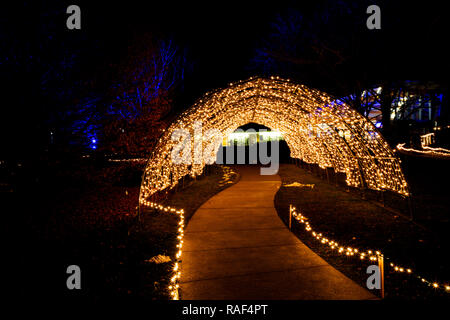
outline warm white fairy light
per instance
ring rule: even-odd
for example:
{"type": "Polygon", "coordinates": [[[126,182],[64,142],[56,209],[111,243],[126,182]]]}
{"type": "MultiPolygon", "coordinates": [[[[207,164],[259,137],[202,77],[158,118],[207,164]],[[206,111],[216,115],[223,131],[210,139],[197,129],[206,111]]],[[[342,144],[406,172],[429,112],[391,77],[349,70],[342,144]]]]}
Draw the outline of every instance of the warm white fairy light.
{"type": "Polygon", "coordinates": [[[179,266],[182,253],[183,240],[184,234],[184,209],[178,209],[168,206],[164,206],[150,201],[144,200],[142,203],[143,206],[153,208],[153,209],[177,214],[179,218],[177,233],[177,239],[178,239],[176,247],[177,249],[176,257],[176,261],[174,265],[172,270],[173,274],[170,280],[170,284],[168,287],[170,295],[173,300],[179,300],[179,280],[181,276],[180,265],[179,266]]]}
{"type": "MultiPolygon", "coordinates": [[[[291,151],[291,157],[303,160],[304,162],[317,164],[322,168],[333,167],[336,172],[346,173],[346,182],[349,186],[360,187],[364,184],[368,188],[376,190],[389,190],[408,196],[408,187],[400,166],[400,162],[373,124],[349,106],[320,91],[274,77],[269,79],[263,78],[252,78],[232,84],[229,87],[206,94],[184,113],[166,130],[153,152],[146,166],[140,192],[140,203],[158,191],[174,188],[181,178],[187,175],[194,177],[201,174],[205,165],[205,159],[193,164],[176,164],[172,162],[171,153],[177,142],[170,139],[175,129],[186,129],[194,133],[194,123],[200,121],[204,132],[210,129],[220,130],[224,138],[241,126],[251,122],[255,122],[281,132],[291,151]]],[[[208,142],[201,138],[202,143],[206,146],[208,142]]],[[[221,146],[219,141],[215,151],[221,146]]],[[[215,152],[210,157],[215,158],[215,152]]]]}
{"type": "Polygon", "coordinates": [[[426,150],[420,150],[411,148],[407,148],[405,147],[405,143],[401,144],[398,144],[396,148],[401,151],[412,152],[420,154],[435,156],[447,158],[450,158],[450,150],[442,148],[436,148],[428,147],[426,146],[422,148],[426,150]]]}
{"type": "Polygon", "coordinates": [[[148,160],[144,158],[133,158],[131,159],[108,159],[109,162],[142,162],[140,163],[145,162],[148,160]]]}
{"type": "MultiPolygon", "coordinates": [[[[380,251],[364,250],[348,247],[340,246],[338,243],[323,236],[322,233],[318,233],[312,229],[309,223],[307,218],[297,211],[296,207],[290,206],[290,213],[294,219],[305,226],[305,230],[310,233],[312,237],[319,241],[324,245],[328,245],[330,249],[337,251],[338,254],[344,254],[348,256],[359,256],[360,260],[367,259],[371,261],[377,261],[378,257],[382,257],[386,260],[392,260],[389,258],[384,256],[380,251]]],[[[450,285],[434,282],[429,281],[418,275],[415,275],[416,278],[430,286],[437,289],[444,289],[446,292],[450,292],[450,285]]],[[[411,268],[402,267],[391,262],[390,265],[392,271],[399,273],[414,274],[411,268]]]]}
{"type": "Polygon", "coordinates": [[[450,155],[450,149],[441,148],[439,147],[434,148],[434,147],[425,146],[422,148],[427,150],[434,151],[440,151],[446,153],[450,155]]]}

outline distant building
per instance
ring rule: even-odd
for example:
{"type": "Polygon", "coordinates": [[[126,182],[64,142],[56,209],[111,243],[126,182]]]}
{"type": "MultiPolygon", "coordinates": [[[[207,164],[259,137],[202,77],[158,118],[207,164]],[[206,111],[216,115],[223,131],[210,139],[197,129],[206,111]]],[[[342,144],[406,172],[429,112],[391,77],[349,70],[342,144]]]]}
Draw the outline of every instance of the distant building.
{"type": "MultiPolygon", "coordinates": [[[[362,114],[366,116],[371,121],[380,129],[383,123],[382,114],[382,100],[390,102],[390,121],[394,123],[398,121],[406,121],[414,123],[426,123],[428,128],[437,127],[442,124],[447,124],[448,120],[448,110],[446,115],[443,109],[448,109],[445,93],[446,89],[437,84],[431,83],[423,84],[417,81],[406,81],[391,86],[384,90],[388,90],[387,99],[382,86],[375,87],[368,89],[362,91],[359,103],[354,103],[362,114]]],[[[339,99],[343,101],[352,102],[357,100],[355,94],[339,99]]]]}

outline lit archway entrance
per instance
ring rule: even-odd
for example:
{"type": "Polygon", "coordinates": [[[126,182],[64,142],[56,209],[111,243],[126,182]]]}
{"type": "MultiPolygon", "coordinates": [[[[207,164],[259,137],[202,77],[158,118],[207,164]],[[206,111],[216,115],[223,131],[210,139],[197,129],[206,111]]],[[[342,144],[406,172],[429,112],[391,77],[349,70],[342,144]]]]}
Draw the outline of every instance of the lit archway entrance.
{"type": "Polygon", "coordinates": [[[257,123],[249,123],[240,127],[228,136],[223,138],[223,143],[217,154],[215,161],[216,164],[246,164],[269,165],[273,162],[284,163],[292,163],[290,155],[290,151],[281,133],[277,131],[257,123]],[[272,148],[276,148],[276,152],[271,152],[272,148]]]}
{"type": "MultiPolygon", "coordinates": [[[[190,164],[175,164],[172,160],[172,151],[178,142],[172,140],[172,135],[175,130],[182,128],[194,131],[195,123],[201,122],[203,130],[218,129],[225,137],[241,126],[251,121],[280,131],[291,151],[291,157],[325,168],[331,167],[337,172],[346,173],[346,184],[353,187],[364,187],[375,190],[386,190],[408,196],[408,185],[402,172],[399,160],[373,124],[351,107],[327,94],[290,81],[272,77],[272,78],[253,78],[231,84],[226,88],[207,93],[177,119],[164,133],[148,161],[144,173],[139,198],[140,204],[156,192],[174,188],[184,175],[196,176],[201,174],[206,162],[190,164]]],[[[220,146],[220,141],[213,153],[214,156],[220,146]]],[[[208,141],[202,140],[205,147],[208,141]]]]}

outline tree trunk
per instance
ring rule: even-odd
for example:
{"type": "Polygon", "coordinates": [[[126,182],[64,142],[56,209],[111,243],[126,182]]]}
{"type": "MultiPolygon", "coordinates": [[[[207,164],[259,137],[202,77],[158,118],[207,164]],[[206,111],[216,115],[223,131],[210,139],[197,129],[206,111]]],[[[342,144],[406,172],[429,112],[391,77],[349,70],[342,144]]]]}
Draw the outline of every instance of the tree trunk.
{"type": "Polygon", "coordinates": [[[388,141],[392,141],[392,123],[390,117],[391,116],[393,96],[392,91],[392,87],[389,83],[382,84],[381,99],[380,99],[382,118],[382,131],[384,136],[388,141]]]}

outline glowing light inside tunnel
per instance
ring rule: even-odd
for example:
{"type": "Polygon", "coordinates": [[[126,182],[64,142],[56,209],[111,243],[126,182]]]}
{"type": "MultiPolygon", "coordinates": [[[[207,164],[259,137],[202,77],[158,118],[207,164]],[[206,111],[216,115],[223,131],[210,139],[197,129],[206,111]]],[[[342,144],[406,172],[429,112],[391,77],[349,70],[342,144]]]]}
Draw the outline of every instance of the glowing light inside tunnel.
{"type": "Polygon", "coordinates": [[[231,142],[236,143],[243,143],[249,141],[260,142],[276,140],[280,140],[283,139],[282,133],[275,131],[262,131],[258,132],[236,132],[230,133],[224,141],[223,146],[229,146],[231,142]]]}
{"type": "MultiPolygon", "coordinates": [[[[232,84],[223,89],[207,93],[185,112],[167,129],[157,145],[147,163],[144,173],[140,195],[140,203],[156,192],[174,187],[184,175],[197,176],[201,174],[208,159],[215,159],[218,148],[225,142],[221,139],[217,144],[217,148],[203,158],[203,163],[191,164],[172,164],[171,153],[177,142],[171,140],[171,136],[174,130],[184,128],[194,133],[194,123],[200,121],[205,132],[209,129],[217,129],[222,133],[222,137],[227,137],[240,127],[248,123],[257,123],[269,128],[276,128],[283,133],[283,137],[290,149],[291,157],[299,159],[307,163],[316,164],[322,168],[332,167],[336,172],[346,173],[346,184],[353,187],[361,187],[377,190],[387,190],[408,196],[408,187],[400,166],[400,161],[372,123],[348,105],[320,91],[282,79],[273,77],[269,79],[263,78],[252,78],[232,84]]],[[[198,139],[205,146],[209,141],[198,139]]]]}

